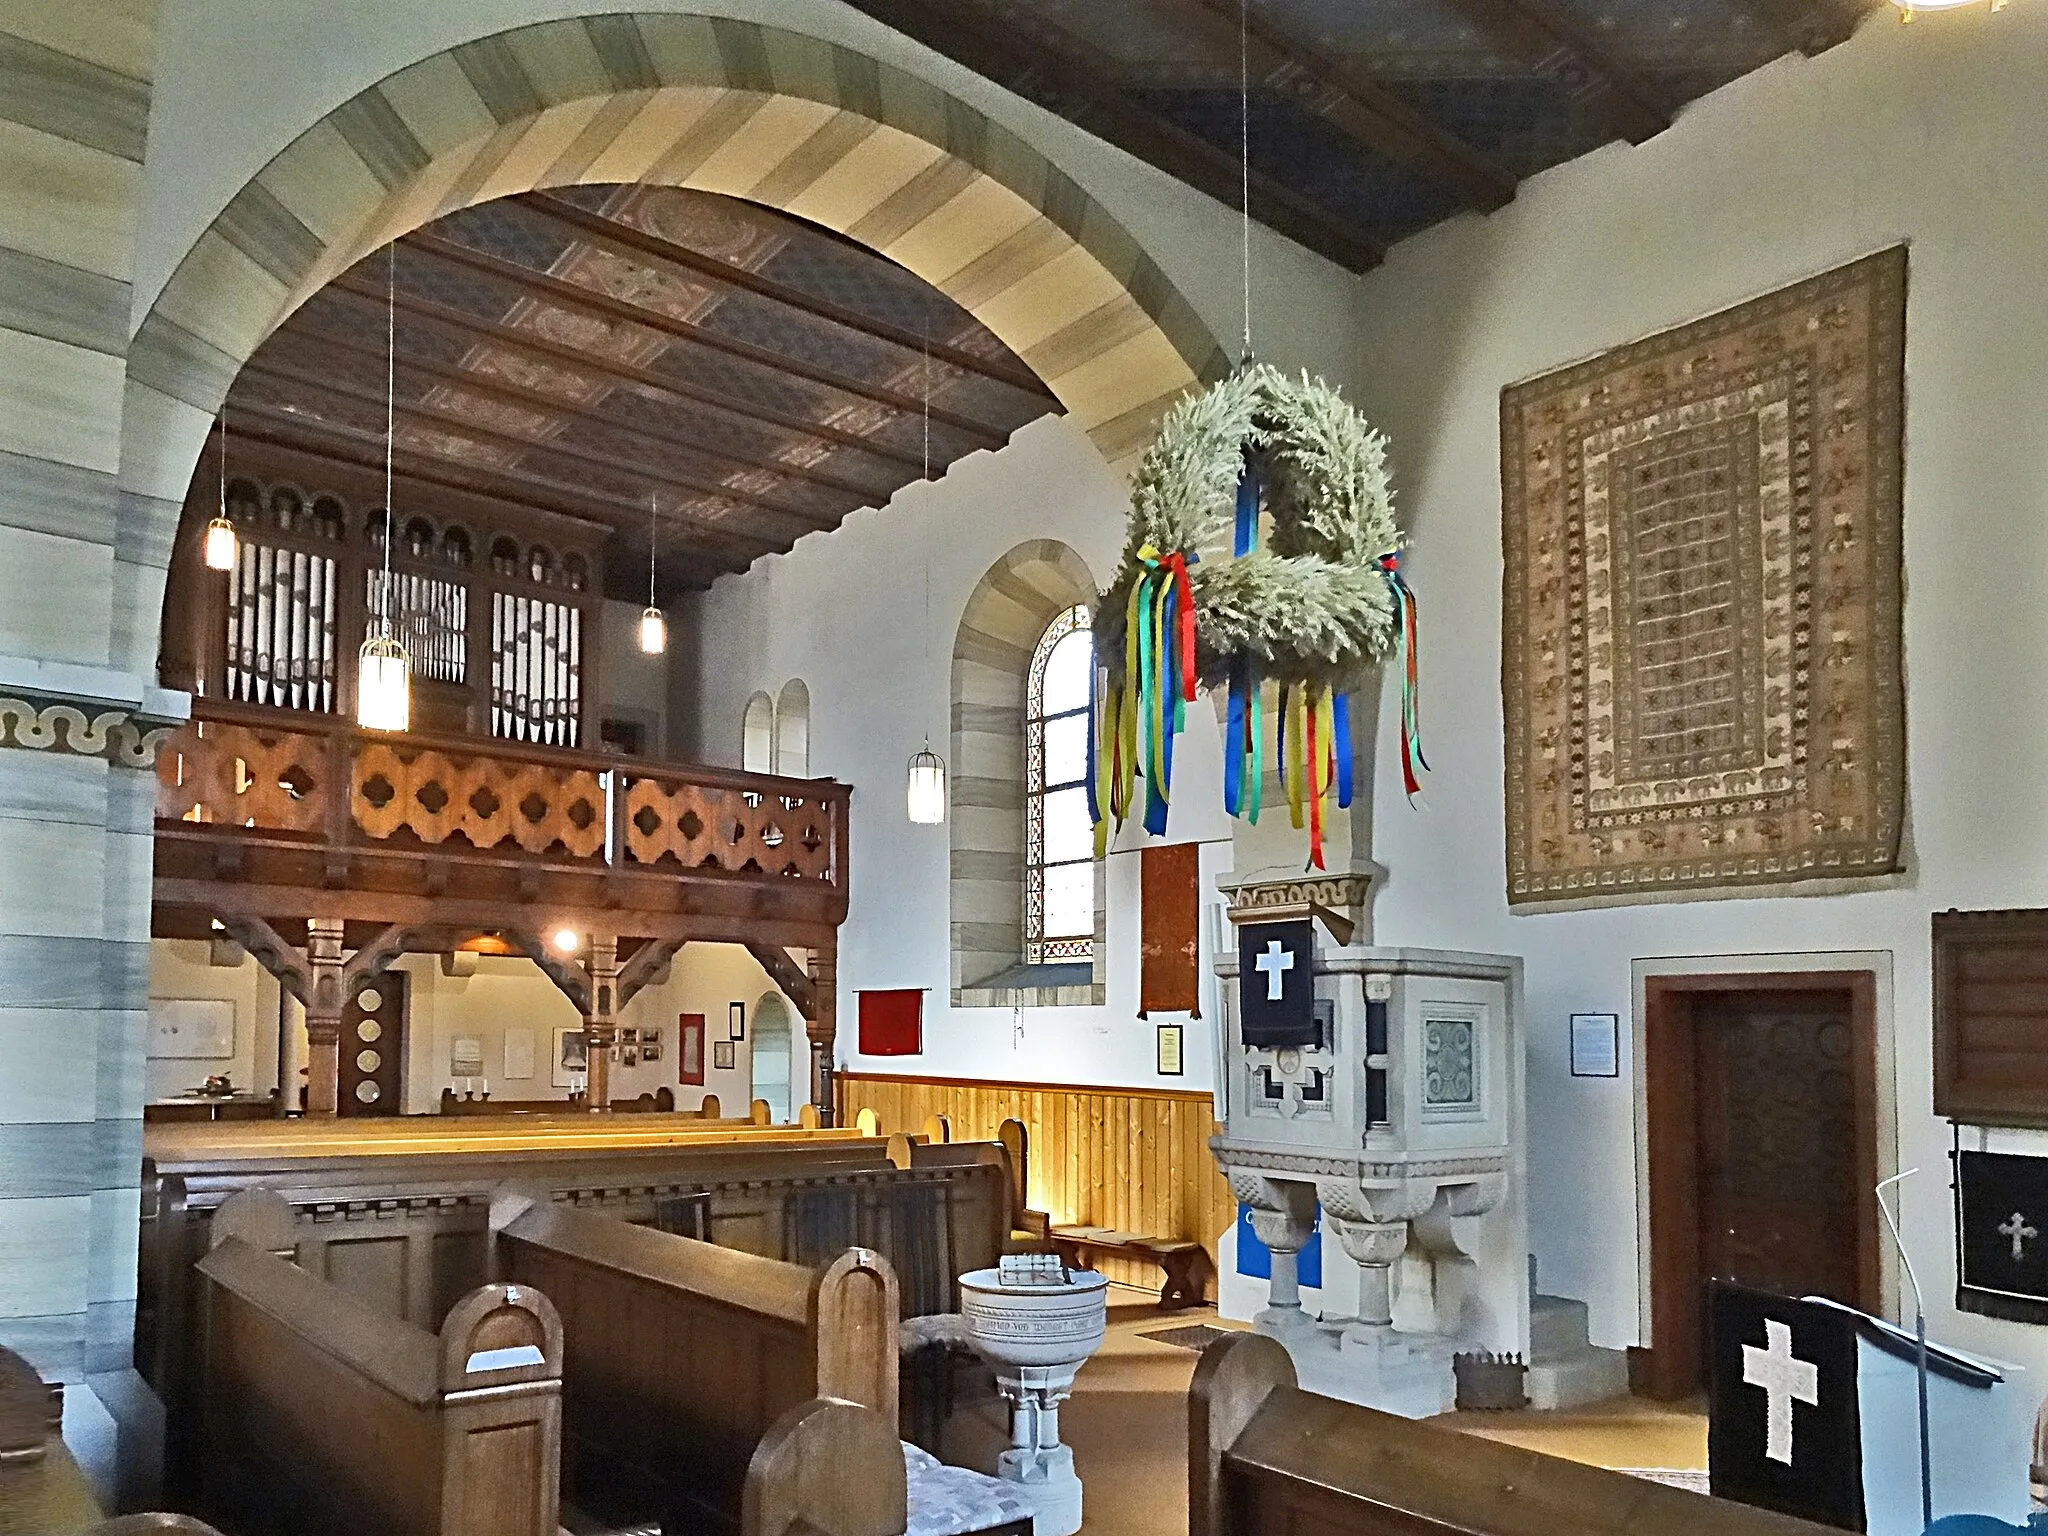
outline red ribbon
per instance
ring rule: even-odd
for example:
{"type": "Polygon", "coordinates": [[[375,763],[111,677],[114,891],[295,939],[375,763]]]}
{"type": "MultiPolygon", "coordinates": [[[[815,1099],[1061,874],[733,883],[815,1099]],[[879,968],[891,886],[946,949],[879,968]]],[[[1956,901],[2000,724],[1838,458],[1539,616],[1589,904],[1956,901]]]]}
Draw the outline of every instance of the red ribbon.
{"type": "Polygon", "coordinates": [[[1305,754],[1306,786],[1309,803],[1310,859],[1313,868],[1324,869],[1322,838],[1322,802],[1321,783],[1322,761],[1318,745],[1316,694],[1314,689],[1305,689],[1305,754]]]}
{"type": "Polygon", "coordinates": [[[1187,560],[1184,552],[1177,551],[1164,557],[1160,564],[1178,580],[1178,603],[1177,614],[1182,694],[1185,702],[1195,702],[1197,695],[1195,628],[1195,615],[1187,560]]]}

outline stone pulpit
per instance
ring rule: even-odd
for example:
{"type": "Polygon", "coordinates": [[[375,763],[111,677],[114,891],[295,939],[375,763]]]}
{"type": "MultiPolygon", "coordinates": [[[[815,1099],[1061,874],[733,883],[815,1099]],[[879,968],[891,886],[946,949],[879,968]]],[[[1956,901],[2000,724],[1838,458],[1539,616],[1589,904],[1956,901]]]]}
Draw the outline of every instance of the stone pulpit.
{"type": "Polygon", "coordinates": [[[1524,1148],[1522,967],[1517,957],[1372,946],[1369,942],[1370,871],[1264,875],[1222,880],[1236,943],[1219,945],[1218,972],[1225,978],[1219,1084],[1225,1130],[1210,1145],[1254,1231],[1271,1253],[1269,1296],[1253,1322],[1288,1348],[1304,1388],[1414,1417],[1442,1411],[1453,1404],[1452,1353],[1473,1349],[1527,1356],[1529,1335],[1524,1148]],[[1317,1226],[1324,1235],[1323,1317],[1304,1312],[1295,1261],[1317,1226]]]}

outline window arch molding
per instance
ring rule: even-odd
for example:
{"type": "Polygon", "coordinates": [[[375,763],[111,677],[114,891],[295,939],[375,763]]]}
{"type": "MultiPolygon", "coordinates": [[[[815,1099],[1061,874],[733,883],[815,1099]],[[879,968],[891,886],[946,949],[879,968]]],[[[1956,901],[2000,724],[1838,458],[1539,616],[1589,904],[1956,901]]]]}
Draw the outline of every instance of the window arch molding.
{"type": "Polygon", "coordinates": [[[951,803],[949,816],[952,1001],[957,1007],[1100,1006],[1106,998],[1103,932],[1104,880],[1102,861],[1092,861],[1094,932],[1090,955],[1048,968],[1027,964],[1027,814],[1029,686],[1034,654],[1053,621],[1076,606],[1092,611],[1098,587],[1086,564],[1071,547],[1055,539],[1022,542],[990,566],[970,594],[957,631],[951,673],[951,803]]]}

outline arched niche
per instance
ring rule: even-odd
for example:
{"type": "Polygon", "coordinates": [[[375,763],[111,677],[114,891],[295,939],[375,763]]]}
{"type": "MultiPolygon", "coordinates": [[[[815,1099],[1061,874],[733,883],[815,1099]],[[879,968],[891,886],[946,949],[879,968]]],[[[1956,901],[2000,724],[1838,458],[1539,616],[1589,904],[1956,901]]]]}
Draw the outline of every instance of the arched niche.
{"type": "Polygon", "coordinates": [[[810,698],[807,686],[801,679],[792,678],[780,689],[775,706],[775,747],[774,772],[789,777],[810,777],[810,698]]]}
{"type": "Polygon", "coordinates": [[[774,772],[775,738],[775,703],[765,691],[756,691],[749,699],[744,709],[741,726],[740,764],[743,771],[757,773],[774,772]]]}

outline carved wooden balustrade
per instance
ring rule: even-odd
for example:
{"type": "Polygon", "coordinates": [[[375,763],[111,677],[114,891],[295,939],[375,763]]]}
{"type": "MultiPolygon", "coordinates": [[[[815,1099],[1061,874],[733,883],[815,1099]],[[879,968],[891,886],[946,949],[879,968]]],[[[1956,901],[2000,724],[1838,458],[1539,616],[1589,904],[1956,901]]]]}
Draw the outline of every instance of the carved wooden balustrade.
{"type": "Polygon", "coordinates": [[[196,699],[193,720],[166,745],[158,762],[156,901],[220,915],[301,915],[539,930],[563,925],[645,937],[809,944],[828,940],[846,908],[848,788],[828,780],[800,780],[467,738],[364,732],[330,719],[196,699]]]}

